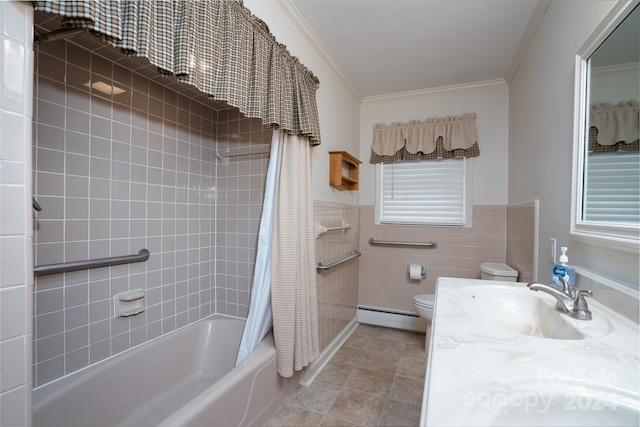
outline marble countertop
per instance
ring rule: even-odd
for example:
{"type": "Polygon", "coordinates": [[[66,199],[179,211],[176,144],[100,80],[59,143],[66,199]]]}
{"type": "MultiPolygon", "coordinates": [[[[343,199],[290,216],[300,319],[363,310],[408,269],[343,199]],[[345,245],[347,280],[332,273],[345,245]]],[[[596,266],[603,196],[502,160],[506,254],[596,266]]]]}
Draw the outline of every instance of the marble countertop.
{"type": "Polygon", "coordinates": [[[588,302],[593,315],[592,321],[577,320],[555,312],[555,298],[541,292],[533,292],[522,283],[446,278],[438,280],[420,426],[532,425],[609,425],[613,422],[622,425],[637,425],[640,420],[639,331],[637,324],[590,298],[588,302]],[[542,314],[540,322],[526,320],[533,314],[519,310],[509,313],[510,303],[519,298],[541,304],[536,310],[542,314]],[[580,339],[565,339],[569,336],[580,339]]]}

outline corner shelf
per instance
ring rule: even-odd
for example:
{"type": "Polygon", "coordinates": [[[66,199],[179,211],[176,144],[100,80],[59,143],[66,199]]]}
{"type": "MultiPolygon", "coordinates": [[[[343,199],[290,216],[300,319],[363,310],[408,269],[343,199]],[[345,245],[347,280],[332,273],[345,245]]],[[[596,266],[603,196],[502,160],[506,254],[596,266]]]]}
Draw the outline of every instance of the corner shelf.
{"type": "Polygon", "coordinates": [[[345,151],[330,151],[330,165],[329,184],[339,190],[358,190],[358,182],[359,172],[358,167],[362,162],[345,151]]]}

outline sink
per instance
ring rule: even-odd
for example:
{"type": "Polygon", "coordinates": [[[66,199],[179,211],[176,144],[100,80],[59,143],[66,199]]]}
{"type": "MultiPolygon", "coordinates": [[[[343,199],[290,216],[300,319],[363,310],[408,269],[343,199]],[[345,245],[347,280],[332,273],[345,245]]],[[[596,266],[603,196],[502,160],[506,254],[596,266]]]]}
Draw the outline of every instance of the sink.
{"type": "Polygon", "coordinates": [[[506,339],[515,336],[529,336],[553,339],[575,340],[583,339],[584,335],[573,326],[555,307],[556,299],[545,294],[535,293],[527,288],[519,288],[496,285],[472,286],[461,289],[451,297],[451,303],[465,313],[470,320],[482,323],[481,333],[492,335],[507,334],[506,339]]]}
{"type": "Polygon", "coordinates": [[[594,319],[587,321],[571,318],[556,309],[556,298],[545,293],[531,291],[525,284],[439,277],[437,285],[420,425],[424,427],[493,426],[640,426],[640,352],[640,330],[638,324],[605,306],[594,298],[588,302],[594,319]]]}
{"type": "Polygon", "coordinates": [[[471,426],[537,426],[548,425],[550,421],[555,426],[640,426],[640,398],[637,393],[625,391],[604,385],[574,384],[551,385],[545,384],[531,385],[534,379],[517,385],[509,384],[483,391],[474,399],[474,393],[469,394],[465,401],[470,409],[465,415],[464,425],[471,426]]]}

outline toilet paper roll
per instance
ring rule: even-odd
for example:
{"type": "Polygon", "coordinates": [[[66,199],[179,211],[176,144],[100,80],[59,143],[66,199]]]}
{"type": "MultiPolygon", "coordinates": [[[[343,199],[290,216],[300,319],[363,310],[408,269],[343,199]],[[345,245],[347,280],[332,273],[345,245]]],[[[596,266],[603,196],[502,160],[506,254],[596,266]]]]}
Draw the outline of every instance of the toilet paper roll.
{"type": "Polygon", "coordinates": [[[421,265],[413,264],[413,263],[408,266],[409,278],[413,280],[420,280],[423,278],[422,275],[422,267],[421,265]]]}

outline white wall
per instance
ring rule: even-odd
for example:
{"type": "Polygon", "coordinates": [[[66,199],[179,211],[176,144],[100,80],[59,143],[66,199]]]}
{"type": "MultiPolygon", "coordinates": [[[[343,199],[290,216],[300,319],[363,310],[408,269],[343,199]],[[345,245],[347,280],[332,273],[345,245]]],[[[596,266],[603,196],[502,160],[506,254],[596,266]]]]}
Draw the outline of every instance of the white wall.
{"type": "Polygon", "coordinates": [[[538,278],[543,281],[550,276],[551,265],[548,261],[548,238],[557,238],[559,245],[568,246],[570,263],[576,264],[637,286],[639,268],[638,255],[581,243],[571,239],[570,230],[574,89],[574,59],[577,51],[615,3],[614,1],[594,1],[577,0],[551,2],[509,86],[509,204],[519,204],[535,199],[540,199],[539,256],[538,278]]]}
{"type": "Polygon", "coordinates": [[[640,64],[636,63],[618,67],[610,67],[602,69],[592,69],[590,79],[590,105],[607,102],[615,105],[621,102],[626,102],[631,100],[640,101],[640,82],[637,77],[640,71],[640,64]]]}
{"type": "Polygon", "coordinates": [[[375,200],[375,165],[369,163],[373,133],[373,126],[378,123],[407,122],[411,120],[423,120],[436,117],[457,116],[467,113],[476,113],[476,123],[480,156],[472,159],[473,189],[473,204],[506,204],[508,187],[507,176],[508,142],[508,88],[506,83],[501,81],[409,93],[367,98],[363,100],[361,111],[360,144],[360,158],[363,162],[360,174],[360,205],[373,205],[375,200]]]}
{"type": "Polygon", "coordinates": [[[333,66],[331,60],[323,55],[303,27],[300,19],[296,19],[295,13],[286,2],[270,0],[245,0],[243,4],[268,25],[272,33],[280,43],[286,45],[290,53],[296,57],[320,79],[320,85],[317,95],[322,144],[314,149],[312,160],[312,181],[313,199],[352,204],[358,204],[359,191],[339,191],[329,186],[329,151],[346,151],[357,157],[359,150],[360,98],[345,81],[333,66]]]}

